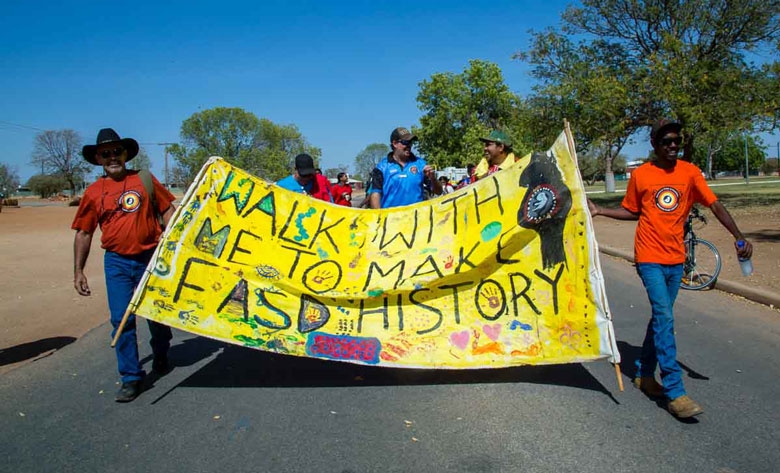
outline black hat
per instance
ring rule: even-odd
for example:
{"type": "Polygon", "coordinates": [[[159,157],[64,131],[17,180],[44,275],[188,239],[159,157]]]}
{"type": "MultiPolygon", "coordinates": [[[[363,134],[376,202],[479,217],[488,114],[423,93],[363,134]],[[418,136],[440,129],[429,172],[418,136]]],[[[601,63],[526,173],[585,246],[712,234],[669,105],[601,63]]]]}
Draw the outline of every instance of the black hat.
{"type": "Polygon", "coordinates": [[[104,144],[113,143],[120,143],[125,149],[127,153],[126,162],[132,160],[137,154],[139,150],[139,146],[136,140],[129,138],[121,139],[117,133],[112,128],[104,128],[99,131],[96,141],[96,145],[87,145],[83,147],[82,154],[87,161],[94,165],[99,165],[95,156],[97,147],[104,144]]]}
{"type": "Polygon", "coordinates": [[[316,172],[313,159],[310,155],[303,153],[295,156],[295,168],[300,176],[310,176],[315,174],[316,172]]]}
{"type": "Polygon", "coordinates": [[[391,134],[390,141],[400,141],[405,140],[412,141],[417,139],[417,136],[413,134],[407,129],[403,127],[395,128],[391,134]]]}
{"type": "Polygon", "coordinates": [[[650,136],[652,141],[655,141],[657,137],[663,137],[665,131],[672,130],[678,133],[682,130],[682,125],[679,123],[665,118],[661,118],[652,125],[651,132],[650,136]]]}

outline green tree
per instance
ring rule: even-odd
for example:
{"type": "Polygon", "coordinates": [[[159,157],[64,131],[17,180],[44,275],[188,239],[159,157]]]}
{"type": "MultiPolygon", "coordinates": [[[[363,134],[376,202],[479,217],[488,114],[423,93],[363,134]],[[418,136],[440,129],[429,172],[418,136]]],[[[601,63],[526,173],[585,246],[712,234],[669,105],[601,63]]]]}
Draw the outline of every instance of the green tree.
{"type": "Polygon", "coordinates": [[[764,150],[764,146],[760,138],[750,135],[733,135],[730,139],[725,142],[723,149],[716,161],[719,171],[733,171],[740,170],[744,176],[745,162],[745,144],[747,140],[747,149],[748,165],[751,173],[757,173],[765,162],[766,156],[764,150]]]}
{"type": "MultiPolygon", "coordinates": [[[[709,147],[716,152],[723,135],[776,126],[780,112],[779,68],[777,61],[757,65],[748,60],[749,53],[777,51],[780,38],[780,1],[776,0],[696,0],[681,2],[668,2],[660,0],[583,0],[580,4],[568,7],[563,16],[563,24],[560,30],[535,35],[535,43],[530,53],[520,53],[520,57],[530,57],[542,79],[548,97],[559,100],[576,129],[589,121],[582,118],[605,105],[607,110],[623,112],[603,116],[604,127],[624,128],[626,132],[650,124],[662,114],[677,119],[684,125],[684,158],[693,159],[695,142],[712,140],[709,147]],[[600,83],[626,87],[614,102],[593,99],[584,90],[600,83]],[[575,87],[583,66],[595,57],[620,67],[603,67],[604,63],[597,61],[580,87],[575,87]],[[577,47],[568,42],[578,40],[577,47]],[[613,50],[614,56],[604,55],[613,50]]],[[[595,141],[600,136],[585,129],[581,131],[595,141]]]]}
{"type": "Polygon", "coordinates": [[[17,188],[20,182],[19,177],[15,169],[13,169],[4,163],[0,163],[0,191],[5,197],[9,197],[17,188]]]}
{"type": "Polygon", "coordinates": [[[252,113],[239,108],[218,107],[193,114],[183,122],[180,132],[182,143],[171,145],[168,149],[183,172],[187,185],[192,181],[210,156],[221,156],[229,162],[259,177],[269,180],[276,180],[292,172],[294,156],[305,151],[316,159],[321,155],[320,149],[309,144],[295,125],[278,125],[267,119],[259,119],[252,113]]]}
{"type": "Polygon", "coordinates": [[[364,148],[355,158],[354,163],[355,174],[365,181],[370,177],[372,171],[376,166],[390,151],[389,144],[373,143],[364,148]]]}
{"type": "Polygon", "coordinates": [[[342,172],[348,173],[348,166],[341,163],[338,167],[334,168],[328,168],[323,171],[323,174],[330,179],[333,179],[337,178],[338,174],[342,172]]]}
{"type": "Polygon", "coordinates": [[[41,167],[42,174],[56,174],[66,181],[72,195],[75,195],[76,185],[83,182],[84,176],[91,171],[92,165],[84,160],[81,154],[82,146],[82,141],[78,133],[70,129],[62,130],[48,130],[37,134],[34,140],[34,145],[32,155],[32,164],[41,167]]]}
{"type": "Polygon", "coordinates": [[[503,129],[513,138],[515,151],[529,148],[522,142],[520,112],[521,99],[504,83],[501,71],[496,64],[480,60],[472,60],[461,74],[437,73],[421,83],[417,98],[418,106],[423,113],[419,128],[415,127],[414,132],[420,137],[419,150],[430,163],[440,167],[459,166],[478,162],[483,153],[483,146],[479,138],[485,136],[493,129],[503,129]]]}
{"type": "Polygon", "coordinates": [[[593,170],[605,179],[606,190],[612,193],[615,189],[613,163],[639,125],[632,119],[640,102],[636,100],[637,81],[622,46],[601,41],[582,41],[575,43],[565,36],[552,30],[534,34],[531,48],[526,52],[519,53],[514,56],[533,65],[532,74],[540,83],[534,87],[534,93],[526,102],[527,130],[538,130],[530,136],[536,147],[542,146],[544,141],[551,142],[561,129],[564,120],[569,120],[577,146],[586,154],[595,152],[593,164],[599,169],[593,170]]]}
{"type": "Polygon", "coordinates": [[[777,51],[780,35],[780,0],[698,0],[682,2],[668,2],[660,0],[584,0],[581,6],[569,7],[563,15],[568,33],[591,35],[603,41],[622,46],[631,62],[643,93],[640,97],[647,105],[637,109],[655,114],[635,117],[649,125],[657,116],[658,111],[677,118],[684,126],[685,141],[684,152],[686,159],[691,159],[697,136],[714,130],[739,131],[774,124],[778,113],[777,61],[758,65],[748,60],[748,53],[777,51]]]}
{"type": "Polygon", "coordinates": [[[767,176],[776,174],[778,171],[778,158],[767,158],[765,162],[761,166],[761,171],[767,176]]]}
{"type": "Polygon", "coordinates": [[[31,190],[42,198],[47,198],[58,194],[68,186],[69,182],[63,176],[57,175],[38,174],[31,177],[26,184],[31,190]]]}

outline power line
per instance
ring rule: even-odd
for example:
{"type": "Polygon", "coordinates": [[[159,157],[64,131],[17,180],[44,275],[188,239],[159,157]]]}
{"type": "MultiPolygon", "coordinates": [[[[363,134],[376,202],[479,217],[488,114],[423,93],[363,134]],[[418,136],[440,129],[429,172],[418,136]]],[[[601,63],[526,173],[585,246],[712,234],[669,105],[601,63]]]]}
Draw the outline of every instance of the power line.
{"type": "Polygon", "coordinates": [[[32,130],[40,132],[46,131],[46,130],[35,127],[15,123],[2,120],[0,120],[0,125],[4,125],[9,126],[16,127],[24,129],[32,130]]]}

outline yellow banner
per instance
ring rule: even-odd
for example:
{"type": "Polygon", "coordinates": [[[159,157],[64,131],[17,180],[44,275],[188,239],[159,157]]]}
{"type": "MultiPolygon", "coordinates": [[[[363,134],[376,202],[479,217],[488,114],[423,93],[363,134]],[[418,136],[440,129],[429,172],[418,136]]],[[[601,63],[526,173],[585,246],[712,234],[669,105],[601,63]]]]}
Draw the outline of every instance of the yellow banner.
{"type": "Polygon", "coordinates": [[[395,367],[454,368],[489,368],[531,364],[565,363],[606,358],[618,360],[593,231],[574,154],[563,132],[549,152],[530,154],[511,167],[452,194],[402,208],[375,210],[345,208],[290,192],[235,168],[220,158],[211,158],[183,199],[130,305],[136,314],[185,331],[244,346],[291,355],[395,367]]]}

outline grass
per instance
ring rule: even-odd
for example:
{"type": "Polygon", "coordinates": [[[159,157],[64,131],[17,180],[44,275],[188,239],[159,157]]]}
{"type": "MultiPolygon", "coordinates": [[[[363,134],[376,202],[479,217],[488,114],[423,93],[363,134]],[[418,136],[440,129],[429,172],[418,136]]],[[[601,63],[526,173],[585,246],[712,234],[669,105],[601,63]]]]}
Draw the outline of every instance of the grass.
{"type": "MultiPolygon", "coordinates": [[[[728,208],[758,207],[780,205],[780,179],[773,177],[750,177],[750,184],[744,184],[744,180],[720,179],[708,182],[714,192],[722,203],[728,208]]],[[[620,205],[623,200],[626,182],[616,186],[618,191],[608,194],[603,192],[604,185],[586,187],[586,192],[598,192],[588,194],[588,198],[598,204],[612,207],[620,205]]]]}

